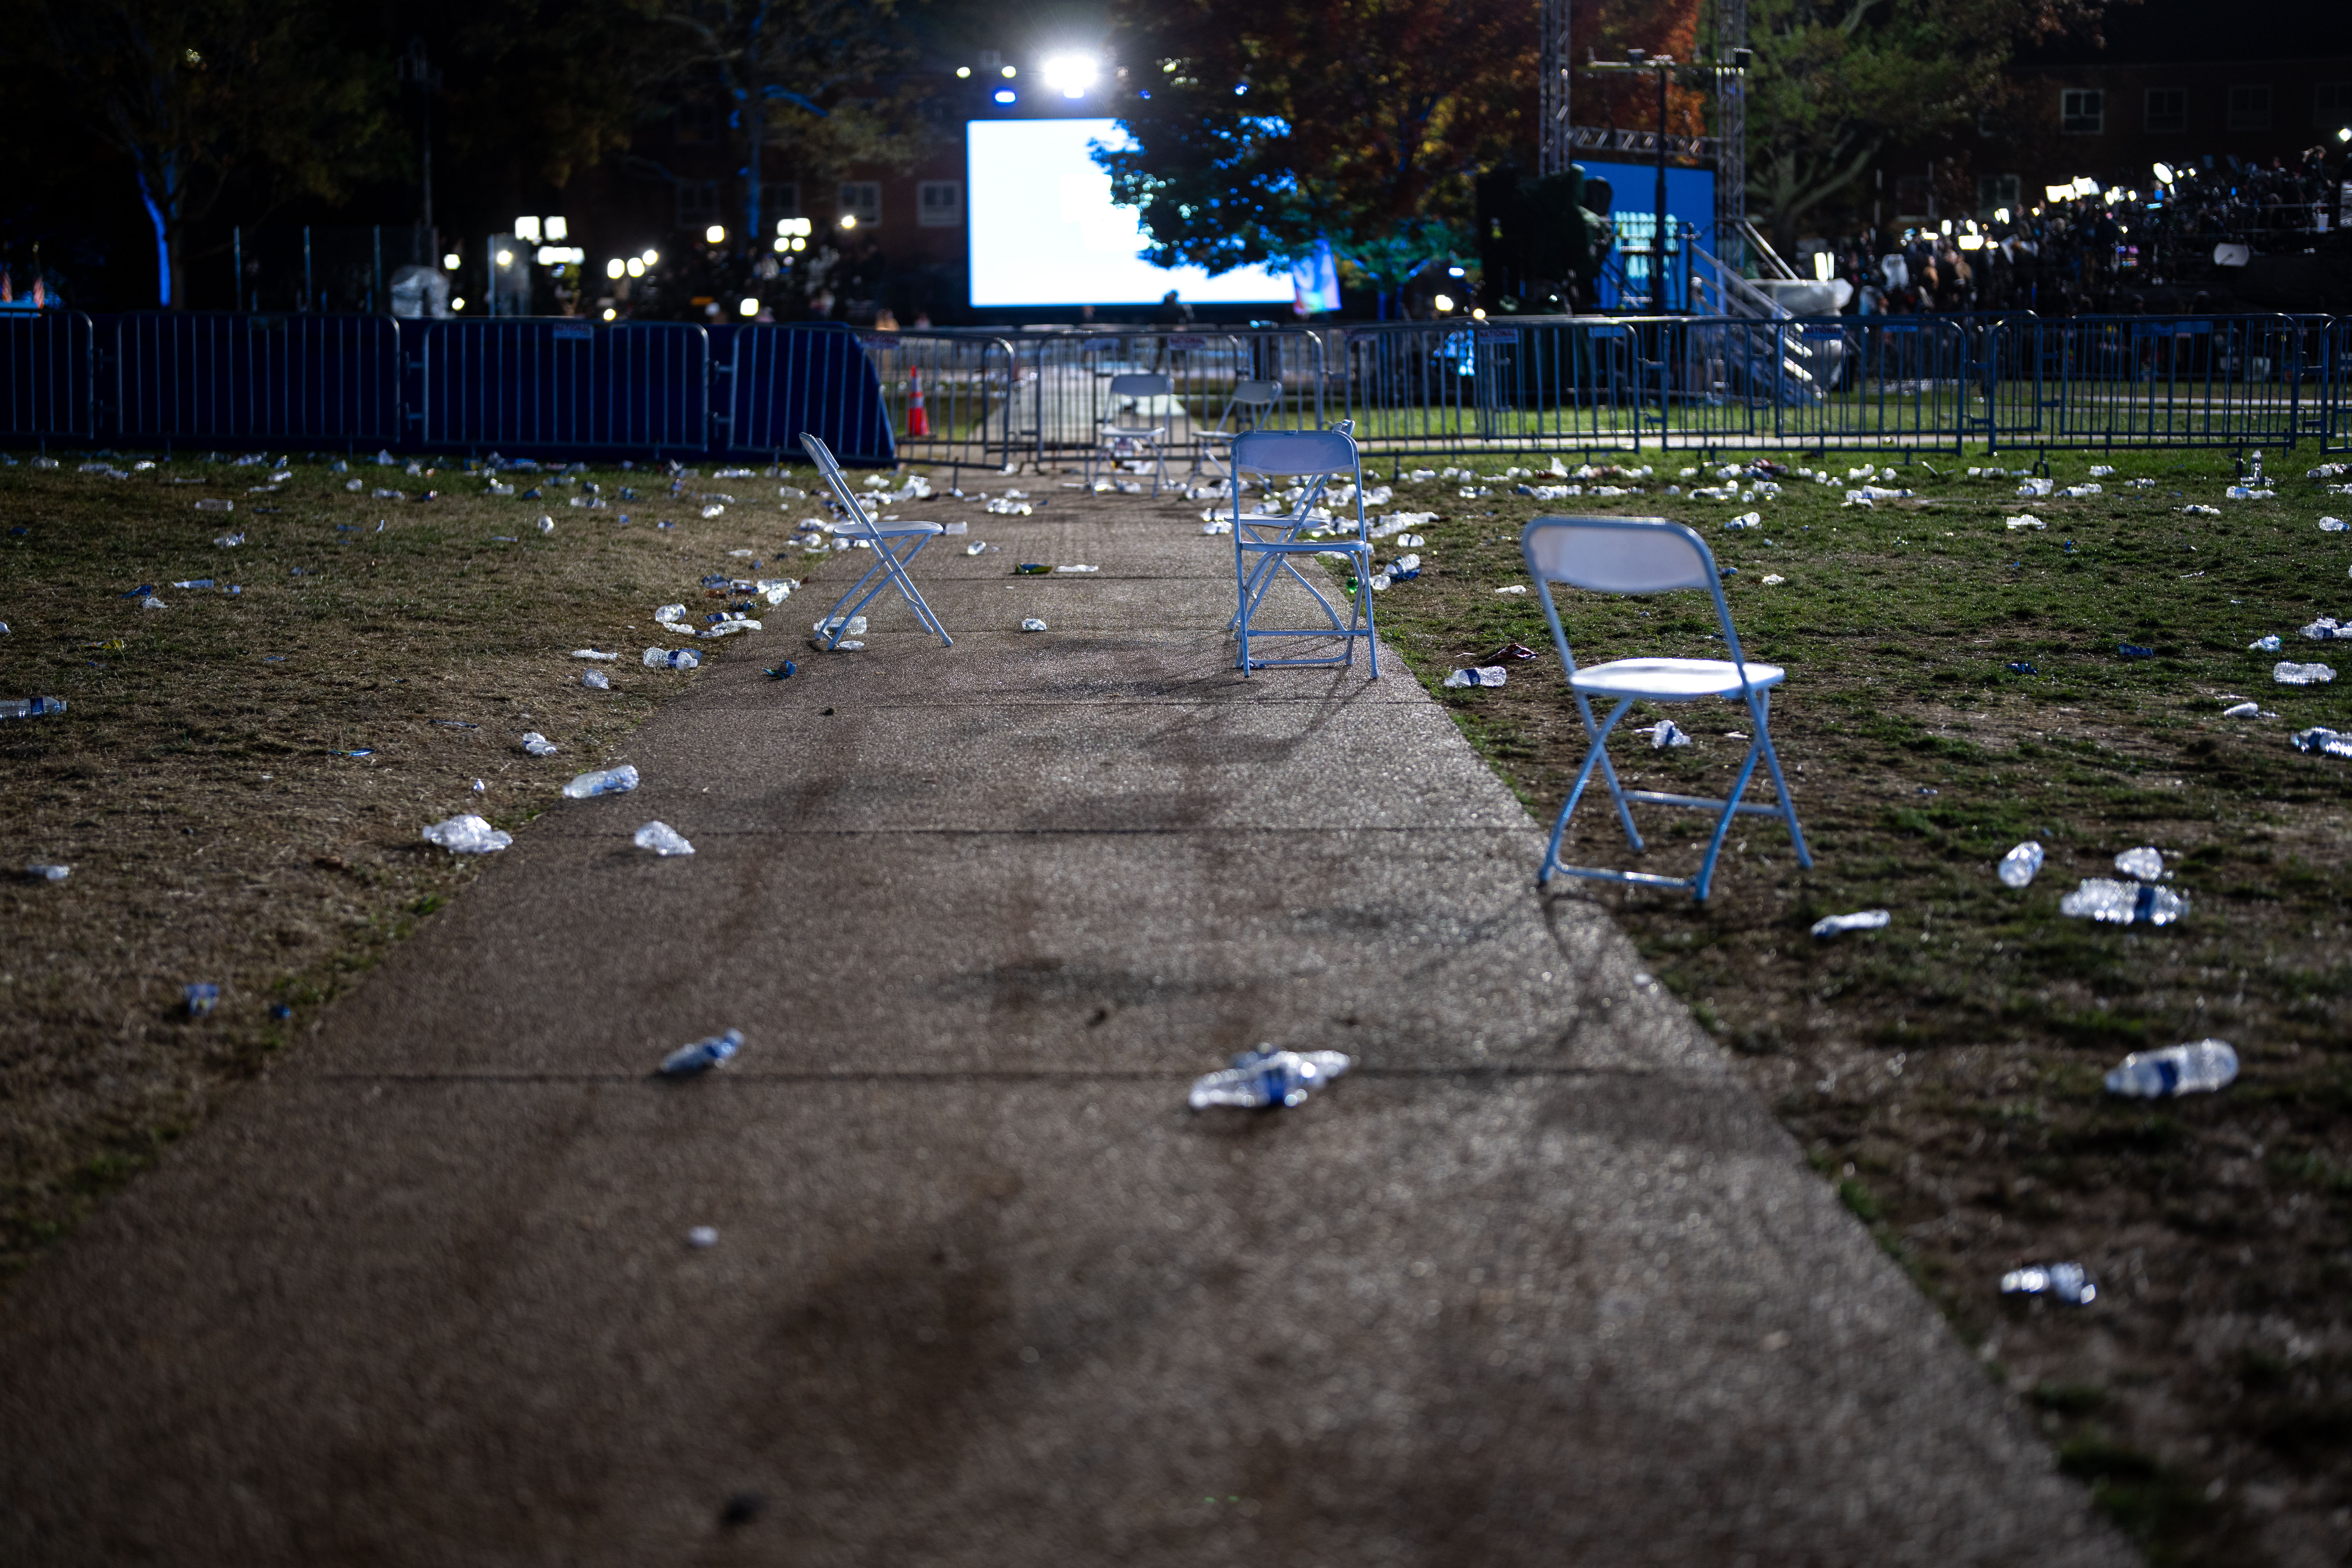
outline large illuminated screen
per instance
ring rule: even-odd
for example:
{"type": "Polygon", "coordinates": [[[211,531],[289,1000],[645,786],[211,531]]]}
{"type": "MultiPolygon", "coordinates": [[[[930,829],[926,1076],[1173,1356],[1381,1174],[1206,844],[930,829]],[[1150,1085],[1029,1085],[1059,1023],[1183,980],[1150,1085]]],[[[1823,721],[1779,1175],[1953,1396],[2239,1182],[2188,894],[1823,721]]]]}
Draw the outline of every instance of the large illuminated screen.
{"type": "Polygon", "coordinates": [[[1110,119],[972,121],[968,126],[971,304],[976,308],[1156,304],[1171,287],[1192,303],[1290,303],[1294,293],[1287,268],[1276,273],[1241,268],[1215,277],[1196,267],[1157,268],[1140,257],[1147,245],[1135,211],[1112,205],[1109,176],[1090,159],[1090,142],[1122,147],[1129,140],[1110,119]]]}

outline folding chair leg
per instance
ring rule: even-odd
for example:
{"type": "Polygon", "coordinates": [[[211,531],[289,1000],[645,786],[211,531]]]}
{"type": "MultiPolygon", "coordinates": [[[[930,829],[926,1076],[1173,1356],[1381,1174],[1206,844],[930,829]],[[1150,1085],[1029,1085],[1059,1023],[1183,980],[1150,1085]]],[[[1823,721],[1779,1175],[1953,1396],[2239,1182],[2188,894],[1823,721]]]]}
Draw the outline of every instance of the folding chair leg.
{"type": "Polygon", "coordinates": [[[1813,860],[1797,817],[1792,798],[1786,784],[1769,729],[1769,691],[1753,693],[1751,708],[1764,762],[1781,808],[1780,814],[1790,831],[1795,854],[1801,867],[1811,869],[1813,860]]]}
{"type": "Polygon", "coordinates": [[[1538,890],[1545,887],[1559,866],[1559,850],[1567,826],[1597,765],[1605,762],[1605,739],[1632,705],[1632,699],[1623,699],[1595,732],[1590,725],[1590,708],[1585,709],[1591,745],[1573,785],[1554,824],[1538,880],[1538,890]]]}
{"type": "MultiPolygon", "coordinates": [[[[1622,784],[1615,773],[1612,762],[1602,746],[1600,750],[1600,766],[1612,795],[1613,805],[1632,848],[1637,853],[1645,852],[1646,847],[1631,815],[1622,784]]],[[[1588,736],[1593,733],[1594,724],[1589,701],[1583,693],[1576,692],[1575,697],[1588,736]]],[[[1610,721],[1612,728],[1624,710],[1621,707],[1618,716],[1613,714],[1610,721]]]]}
{"type": "Polygon", "coordinates": [[[1696,901],[1703,901],[1707,898],[1713,872],[1745,791],[1754,773],[1760,749],[1758,743],[1752,742],[1735,782],[1726,795],[1723,813],[1717,822],[1694,884],[1694,894],[1696,901]]]}

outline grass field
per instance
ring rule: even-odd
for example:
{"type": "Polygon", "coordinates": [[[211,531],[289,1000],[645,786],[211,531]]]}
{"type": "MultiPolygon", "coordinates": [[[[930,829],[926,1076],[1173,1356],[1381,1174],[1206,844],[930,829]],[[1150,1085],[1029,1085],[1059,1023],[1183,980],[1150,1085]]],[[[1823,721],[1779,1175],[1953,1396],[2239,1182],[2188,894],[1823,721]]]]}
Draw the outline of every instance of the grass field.
{"type": "MultiPolygon", "coordinates": [[[[2273,682],[2274,661],[2330,659],[2297,630],[2318,616],[2352,617],[2352,534],[2322,532],[2317,519],[2352,507],[2294,468],[2272,500],[2228,501],[2226,457],[2122,457],[2096,498],[2019,500],[2013,481],[1965,480],[1947,460],[1906,463],[1894,483],[1919,499],[1850,509],[1838,488],[1788,482],[1781,500],[1721,504],[1662,493],[1681,466],[1662,463],[1640,497],[1546,502],[1433,483],[1401,488],[1396,506],[1434,510],[1421,574],[1378,597],[1383,632],[1540,821],[1550,823],[1585,747],[1537,600],[1494,592],[1528,580],[1516,542],[1528,518],[1574,510],[1673,517],[1699,526],[1716,551],[1748,655],[1790,670],[1772,723],[1817,862],[1801,870],[1777,822],[1748,817],[1736,827],[1710,900],[1570,883],[1555,895],[1601,900],[1746,1068],[1819,1168],[2042,1421],[2072,1470],[2159,1563],[2337,1562],[2352,1541],[2352,1341],[2343,1319],[2352,1244],[2352,952],[2344,865],[2352,762],[2296,752],[2287,737],[2310,725],[2352,728],[2352,678],[2303,689],[2273,682]],[[2161,848],[2190,908],[2177,926],[2125,929],[2060,917],[2059,898],[2135,845],[2161,848]],[[2101,1076],[2126,1052],[2211,1036],[2235,1043],[2244,1076],[2221,1094],[2151,1104],[2106,1097],[2101,1076]],[[2025,1262],[2084,1262],[2102,1291],[2084,1310],[2002,1300],[1999,1277],[2025,1262]],[[1499,689],[1444,690],[1443,676],[1513,640],[1540,651],[1499,689]],[[2021,893],[1997,881],[1997,858],[2028,837],[2046,846],[2047,868],[2021,893]],[[1819,942],[1807,929],[1825,913],[1888,909],[1887,930],[1819,942]],[[2242,695],[2276,717],[2222,718],[2242,695]],[[1731,533],[1722,521],[1755,509],[1766,525],[1731,533]],[[2005,528],[2020,511],[2045,519],[2046,532],[2005,528]],[[2267,632],[2285,638],[2277,655],[2247,650],[2267,632]]],[[[1618,600],[1566,593],[1562,609],[1580,663],[1638,653],[1712,656],[1713,609],[1697,594],[1618,600]]],[[[1712,702],[1628,717],[1675,716],[1697,743],[1661,752],[1637,734],[1612,742],[1628,787],[1717,794],[1744,749],[1745,710],[1712,702]]],[[[1631,858],[1602,795],[1571,827],[1570,860],[1685,873],[1696,864],[1703,814],[1643,807],[1651,853],[1631,858]]],[[[2053,458],[2061,482],[2084,481],[2091,458],[2053,458]]]]}
{"type": "MultiPolygon", "coordinates": [[[[185,460],[118,479],[19,465],[0,472],[0,696],[54,695],[69,703],[65,714],[0,724],[0,1280],[203,1114],[226,1084],[260,1070],[393,942],[458,889],[477,865],[421,841],[423,826],[469,810],[511,829],[544,809],[572,773],[625,757],[627,734],[694,673],[643,668],[644,647],[684,646],[650,620],[656,604],[706,607],[705,574],[801,575],[778,552],[806,504],[784,510],[775,479],[695,479],[676,501],[661,475],[598,471],[607,508],[572,507],[583,486],[517,474],[515,497],[490,497],[483,478],[358,465],[346,476],[301,458],[274,493],[254,494],[271,468],[185,460]],[[577,647],[620,651],[607,692],[583,688],[577,647]],[[201,981],[223,987],[215,1014],[189,1018],[180,987],[201,981]],[[71,865],[61,884],[17,875],[34,858],[71,865]],[[694,497],[707,490],[743,499],[709,521],[694,497]],[[540,731],[561,749],[538,759],[519,745],[523,731],[540,731]],[[152,584],[164,609],[121,595],[152,584]],[[231,501],[227,514],[194,510],[199,498],[231,501]]],[[[709,658],[749,658],[740,638],[698,645],[709,658]]]]}

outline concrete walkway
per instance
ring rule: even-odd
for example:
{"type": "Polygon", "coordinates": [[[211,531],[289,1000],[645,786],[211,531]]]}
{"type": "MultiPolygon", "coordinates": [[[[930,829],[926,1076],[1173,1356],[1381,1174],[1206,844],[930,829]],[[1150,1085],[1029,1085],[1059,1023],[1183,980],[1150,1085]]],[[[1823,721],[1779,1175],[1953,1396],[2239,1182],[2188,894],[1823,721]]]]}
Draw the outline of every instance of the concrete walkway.
{"type": "Polygon", "coordinates": [[[959,643],[943,651],[894,608],[859,656],[814,657],[783,686],[730,658],[633,739],[643,790],[551,812],[263,1082],[120,1197],[0,1302],[0,1560],[12,1563],[1032,1564],[2114,1563],[2131,1561],[1952,1338],[1595,909],[1534,896],[1538,830],[1404,671],[1237,679],[1228,668],[1231,552],[1179,502],[1077,502],[1063,491],[1035,519],[974,521],[1002,554],[926,553],[918,573],[959,643]],[[1258,1040],[1353,1052],[1361,1068],[1307,1108],[1276,1116],[1187,1113],[1187,1081],[1258,1040]],[[646,1077],[674,1046],[732,1024],[750,1037],[738,1066],[687,1085],[646,1077]],[[657,816],[696,841],[693,859],[657,862],[626,836],[657,816]],[[1099,578],[1011,579],[1014,560],[1100,563],[1099,578]]]}

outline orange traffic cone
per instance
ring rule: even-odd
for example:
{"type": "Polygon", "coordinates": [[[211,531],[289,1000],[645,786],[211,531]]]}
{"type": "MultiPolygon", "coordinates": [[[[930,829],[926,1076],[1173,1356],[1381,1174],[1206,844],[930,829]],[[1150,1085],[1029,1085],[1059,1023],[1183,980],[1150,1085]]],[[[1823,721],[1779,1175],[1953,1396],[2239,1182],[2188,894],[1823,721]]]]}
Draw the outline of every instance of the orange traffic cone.
{"type": "Polygon", "coordinates": [[[928,437],[931,434],[919,370],[910,370],[910,400],[908,409],[907,434],[909,438],[928,437]]]}

